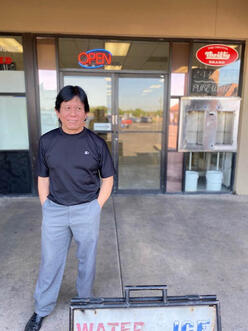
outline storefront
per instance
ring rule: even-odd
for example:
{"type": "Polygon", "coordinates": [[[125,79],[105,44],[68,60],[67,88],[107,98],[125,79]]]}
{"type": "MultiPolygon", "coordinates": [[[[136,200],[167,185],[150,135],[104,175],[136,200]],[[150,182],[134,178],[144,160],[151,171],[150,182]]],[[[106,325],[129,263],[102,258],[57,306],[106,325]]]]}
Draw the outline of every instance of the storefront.
{"type": "MultiPolygon", "coordinates": [[[[91,110],[87,119],[86,126],[101,136],[107,143],[112,154],[116,170],[114,192],[194,193],[232,193],[235,175],[235,165],[236,147],[211,150],[204,148],[182,149],[179,143],[179,128],[183,127],[184,117],[180,116],[180,110],[183,97],[220,97],[228,99],[241,96],[244,49],[243,41],[146,38],[118,38],[73,36],[11,35],[5,34],[0,35],[0,194],[30,194],[35,192],[35,161],[39,136],[59,126],[54,108],[57,91],[65,85],[80,85],[88,95],[91,110]],[[199,51],[207,45],[216,45],[207,57],[214,60],[232,56],[232,49],[236,56],[231,62],[215,63],[205,63],[199,55],[199,51]],[[211,185],[209,177],[214,170],[222,174],[214,178],[211,185]],[[189,173],[195,175],[195,184],[189,181],[189,173]],[[217,51],[219,46],[227,48],[221,54],[217,51]]],[[[219,115],[215,133],[211,129],[208,133],[209,141],[214,137],[219,145],[221,141],[232,142],[237,139],[238,127],[235,132],[234,118],[227,111],[219,115]]],[[[200,142],[204,124],[204,112],[196,112],[187,118],[188,138],[200,142]]]]}

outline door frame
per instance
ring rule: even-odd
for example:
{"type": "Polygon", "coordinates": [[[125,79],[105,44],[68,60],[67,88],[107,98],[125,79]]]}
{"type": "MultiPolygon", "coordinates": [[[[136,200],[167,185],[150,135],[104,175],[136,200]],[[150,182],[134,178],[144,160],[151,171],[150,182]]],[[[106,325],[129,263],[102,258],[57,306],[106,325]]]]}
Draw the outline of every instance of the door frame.
{"type": "Polygon", "coordinates": [[[152,72],[142,71],[107,71],[99,70],[98,72],[91,70],[70,70],[61,70],[59,77],[59,91],[64,85],[64,76],[82,76],[109,77],[112,79],[111,92],[111,103],[112,107],[111,111],[112,127],[111,133],[112,149],[112,155],[116,173],[113,190],[114,193],[140,194],[149,193],[166,193],[167,163],[167,135],[168,137],[167,119],[169,111],[169,76],[168,72],[162,72],[156,71],[152,72]],[[164,78],[163,89],[163,101],[162,110],[163,118],[161,131],[149,131],[152,133],[161,133],[161,147],[160,170],[160,189],[118,189],[119,167],[118,143],[119,139],[119,129],[118,125],[119,113],[118,109],[119,101],[119,77],[138,78],[164,78]]]}

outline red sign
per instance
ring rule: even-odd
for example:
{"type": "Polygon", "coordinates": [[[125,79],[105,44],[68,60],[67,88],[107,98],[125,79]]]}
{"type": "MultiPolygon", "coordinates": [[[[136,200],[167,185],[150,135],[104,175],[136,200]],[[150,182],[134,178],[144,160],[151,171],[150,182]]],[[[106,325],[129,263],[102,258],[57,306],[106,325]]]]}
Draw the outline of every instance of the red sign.
{"type": "Polygon", "coordinates": [[[12,62],[12,58],[8,57],[0,57],[0,64],[11,64],[12,62]]]}
{"type": "Polygon", "coordinates": [[[99,68],[104,66],[105,65],[109,65],[111,64],[112,56],[111,52],[108,51],[104,49],[95,49],[85,52],[81,52],[78,56],[78,64],[83,67],[86,68],[99,68]]]}
{"type": "Polygon", "coordinates": [[[224,66],[229,64],[237,60],[239,56],[238,52],[233,48],[225,45],[219,44],[215,44],[211,45],[208,45],[201,48],[197,51],[196,56],[197,58],[200,62],[209,66],[224,66]]]}

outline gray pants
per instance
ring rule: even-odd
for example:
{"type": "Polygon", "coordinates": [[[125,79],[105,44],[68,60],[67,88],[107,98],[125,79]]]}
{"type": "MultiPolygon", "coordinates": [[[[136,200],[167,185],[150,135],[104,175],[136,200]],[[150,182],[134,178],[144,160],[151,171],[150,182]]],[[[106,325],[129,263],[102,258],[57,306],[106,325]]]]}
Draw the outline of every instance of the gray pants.
{"type": "Polygon", "coordinates": [[[49,315],[55,306],[57,299],[63,276],[66,260],[72,237],[73,236],[77,244],[78,274],[76,285],[79,298],[92,296],[92,289],[95,276],[95,270],[97,246],[99,232],[100,216],[101,209],[97,200],[82,204],[73,206],[66,206],[57,204],[47,198],[42,207],[43,216],[42,223],[41,254],[41,261],[39,275],[34,295],[35,301],[35,312],[42,316],[49,315]]]}

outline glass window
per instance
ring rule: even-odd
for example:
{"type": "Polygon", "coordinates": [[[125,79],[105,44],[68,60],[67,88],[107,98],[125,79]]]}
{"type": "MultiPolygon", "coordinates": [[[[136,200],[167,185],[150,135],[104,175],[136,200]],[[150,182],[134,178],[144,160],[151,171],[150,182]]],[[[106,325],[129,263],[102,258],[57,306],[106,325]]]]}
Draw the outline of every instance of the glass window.
{"type": "Polygon", "coordinates": [[[0,96],[0,150],[25,150],[29,149],[28,131],[27,122],[26,99],[25,97],[5,96],[0,96]]]}
{"type": "MultiPolygon", "coordinates": [[[[203,63],[197,58],[196,54],[199,49],[210,44],[200,43],[193,43],[192,64],[191,94],[191,95],[202,96],[238,96],[238,88],[240,71],[241,55],[241,45],[236,45],[228,44],[224,45],[233,48],[238,54],[237,60],[229,64],[221,66],[211,66],[203,63]]],[[[214,56],[210,54],[206,57],[214,56]]],[[[228,53],[226,56],[228,57],[228,53]]]]}
{"type": "Polygon", "coordinates": [[[23,62],[23,53],[22,38],[17,36],[16,37],[4,36],[0,36],[0,93],[24,93],[25,91],[24,69],[23,62]]]}
{"type": "Polygon", "coordinates": [[[112,53],[112,58],[111,64],[107,64],[101,69],[110,70],[148,70],[168,71],[169,47],[169,43],[161,41],[143,41],[121,40],[95,39],[64,38],[63,38],[59,38],[59,62],[60,68],[82,68],[78,62],[78,55],[82,52],[86,52],[95,49],[104,49],[112,53]]]}
{"type": "Polygon", "coordinates": [[[185,187],[185,192],[202,191],[217,192],[224,191],[230,191],[231,187],[232,160],[233,153],[227,152],[191,152],[189,153],[185,153],[186,159],[185,187]]]}
{"type": "Polygon", "coordinates": [[[32,189],[32,175],[29,150],[28,124],[25,91],[25,87],[22,38],[17,36],[0,36],[0,194],[9,194],[30,193],[32,189]]]}
{"type": "Polygon", "coordinates": [[[57,93],[57,84],[56,63],[55,46],[55,42],[54,38],[37,38],[38,75],[39,79],[40,105],[41,127],[41,133],[43,134],[59,126],[56,114],[54,109],[55,105],[55,101],[57,93]]]}

